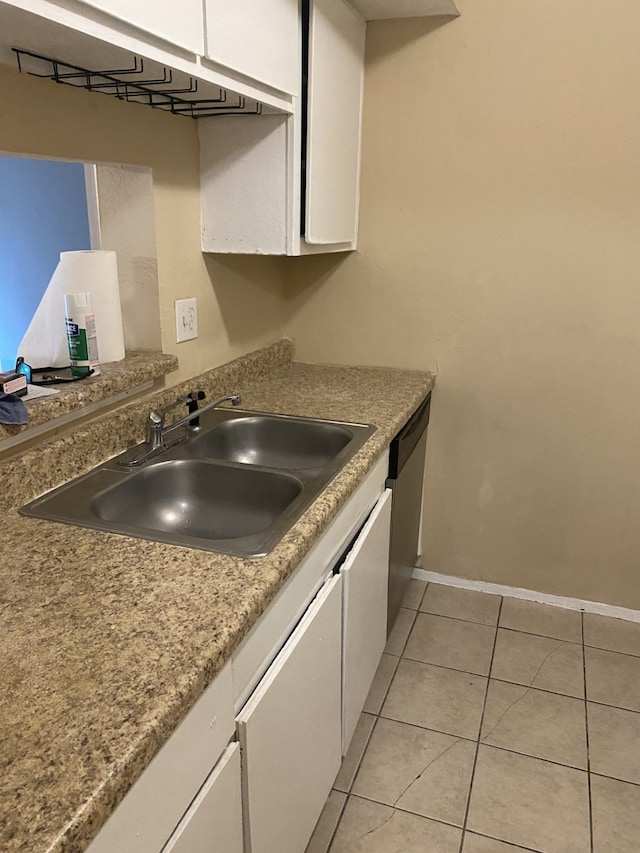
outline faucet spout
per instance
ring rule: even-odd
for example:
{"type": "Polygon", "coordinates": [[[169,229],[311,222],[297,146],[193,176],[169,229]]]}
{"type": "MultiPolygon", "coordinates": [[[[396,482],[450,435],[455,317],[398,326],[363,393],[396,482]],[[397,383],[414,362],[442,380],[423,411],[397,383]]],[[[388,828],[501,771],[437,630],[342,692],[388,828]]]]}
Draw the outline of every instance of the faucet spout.
{"type": "Polygon", "coordinates": [[[241,394],[235,393],[216,398],[203,406],[196,409],[184,417],[173,423],[167,427],[163,427],[162,434],[163,436],[172,431],[180,427],[185,426],[205,412],[226,402],[230,402],[234,407],[241,404],[241,394]]]}
{"type": "Polygon", "coordinates": [[[199,415],[226,402],[230,402],[234,407],[241,404],[241,395],[237,393],[221,396],[211,401],[202,407],[198,408],[198,400],[204,399],[204,392],[198,391],[186,396],[177,397],[173,402],[164,407],[151,410],[147,422],[147,433],[146,448],[140,456],[134,459],[126,459],[119,462],[122,467],[133,468],[147,461],[185,438],[186,436],[179,437],[168,445],[165,440],[168,434],[181,427],[190,425],[197,421],[199,415]],[[167,413],[180,404],[185,404],[189,406],[189,413],[168,426],[164,422],[167,413]]]}

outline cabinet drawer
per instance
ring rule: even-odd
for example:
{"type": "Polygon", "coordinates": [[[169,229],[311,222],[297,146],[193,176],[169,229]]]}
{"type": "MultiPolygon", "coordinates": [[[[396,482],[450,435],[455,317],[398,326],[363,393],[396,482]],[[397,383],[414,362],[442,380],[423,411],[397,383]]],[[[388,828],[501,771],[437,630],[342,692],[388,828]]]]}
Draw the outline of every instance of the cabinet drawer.
{"type": "Polygon", "coordinates": [[[196,798],[161,853],[242,853],[243,849],[240,764],[240,751],[238,743],[229,746],[199,792],[196,798]]]}
{"type": "Polygon", "coordinates": [[[231,670],[228,664],[215,679],[141,775],[88,848],[88,853],[157,853],[162,848],[185,812],[234,733],[234,725],[231,670]]]}

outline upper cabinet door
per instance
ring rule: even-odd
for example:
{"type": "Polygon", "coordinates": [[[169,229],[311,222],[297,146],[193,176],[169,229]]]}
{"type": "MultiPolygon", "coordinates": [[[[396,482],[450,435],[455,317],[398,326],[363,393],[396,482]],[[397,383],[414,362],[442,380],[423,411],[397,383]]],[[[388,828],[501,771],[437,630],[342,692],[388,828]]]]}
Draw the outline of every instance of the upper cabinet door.
{"type": "Polygon", "coordinates": [[[102,11],[143,31],[197,55],[204,54],[204,22],[202,0],[182,0],[178,3],[173,0],[102,0],[80,0],[86,5],[102,11]]]}
{"type": "Polygon", "coordinates": [[[355,243],[357,239],[361,124],[366,24],[363,19],[343,0],[312,0],[310,12],[309,47],[305,239],[310,244],[355,243]]]}
{"type": "Polygon", "coordinates": [[[299,0],[205,0],[206,16],[206,57],[211,60],[268,86],[291,95],[299,95],[301,83],[301,56],[299,0]]]}

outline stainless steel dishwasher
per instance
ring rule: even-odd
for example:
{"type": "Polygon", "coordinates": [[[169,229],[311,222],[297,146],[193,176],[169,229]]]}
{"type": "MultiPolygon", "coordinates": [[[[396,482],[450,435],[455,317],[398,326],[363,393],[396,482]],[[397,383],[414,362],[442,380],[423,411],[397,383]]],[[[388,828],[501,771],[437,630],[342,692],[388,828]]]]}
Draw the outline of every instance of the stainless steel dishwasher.
{"type": "Polygon", "coordinates": [[[412,573],[417,561],[426,452],[427,427],[429,421],[431,397],[430,393],[391,443],[388,478],[386,484],[393,492],[392,505],[390,551],[390,568],[388,592],[388,611],[387,634],[391,632],[411,579],[412,573]]]}

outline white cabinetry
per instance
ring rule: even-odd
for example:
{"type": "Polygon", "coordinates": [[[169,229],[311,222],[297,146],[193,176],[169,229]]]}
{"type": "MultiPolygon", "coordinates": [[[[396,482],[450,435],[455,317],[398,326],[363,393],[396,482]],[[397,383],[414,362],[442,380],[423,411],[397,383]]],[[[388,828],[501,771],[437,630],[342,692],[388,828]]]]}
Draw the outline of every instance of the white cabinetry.
{"type": "Polygon", "coordinates": [[[238,734],[243,754],[243,810],[246,853],[298,853],[305,849],[352,736],[386,642],[387,594],[391,492],[383,490],[388,462],[386,455],[377,463],[237,651],[232,666],[236,705],[242,707],[237,718],[238,734]]]}
{"type": "Polygon", "coordinates": [[[233,656],[143,773],[89,847],[89,853],[242,853],[299,853],[304,850],[323,807],[357,722],[386,640],[387,583],[391,493],[383,490],[389,460],[386,453],[374,466],[301,563],[233,656]],[[236,731],[240,744],[230,743],[236,731]]]}
{"type": "Polygon", "coordinates": [[[357,237],[361,120],[365,33],[365,23],[345,0],[311,0],[308,27],[303,27],[302,38],[309,40],[307,114],[300,97],[295,99],[293,115],[226,117],[202,119],[199,124],[201,153],[202,250],[206,252],[295,255],[355,249],[357,237]]]}
{"type": "Polygon", "coordinates": [[[263,84],[292,95],[299,95],[301,83],[300,21],[299,0],[205,0],[206,18],[206,55],[207,59],[238,72],[263,84]]]}
{"type": "MultiPolygon", "coordinates": [[[[221,89],[227,94],[226,106],[237,109],[241,99],[245,99],[247,109],[253,110],[257,101],[267,110],[272,109],[288,116],[294,109],[294,95],[275,89],[272,83],[257,81],[232,67],[208,62],[205,53],[205,20],[202,0],[136,0],[28,0],[0,0],[0,62],[15,66],[16,60],[12,47],[96,72],[119,69],[113,76],[132,84],[144,84],[148,80],[153,91],[177,90],[177,94],[186,100],[220,99],[221,89]],[[133,73],[134,57],[143,59],[145,69],[133,73]]],[[[284,42],[270,39],[274,54],[285,53],[284,42]]],[[[47,66],[26,68],[46,75],[47,66]]],[[[282,33],[282,39],[292,38],[290,33],[282,33]]],[[[233,8],[233,0],[227,0],[227,7],[233,8]]]]}
{"type": "Polygon", "coordinates": [[[199,55],[204,54],[204,26],[202,8],[202,0],[181,0],[180,4],[172,0],[110,0],[80,0],[83,4],[108,14],[147,33],[199,55]]]}
{"type": "Polygon", "coordinates": [[[306,223],[304,235],[307,244],[356,244],[358,224],[361,124],[365,39],[365,27],[361,18],[343,0],[313,0],[310,11],[308,109],[306,157],[306,223]]]}
{"type": "Polygon", "coordinates": [[[394,18],[434,16],[459,16],[459,12],[456,6],[455,0],[350,0],[353,6],[368,20],[376,20],[394,18]]]}
{"type": "Polygon", "coordinates": [[[343,581],[343,755],[347,751],[386,643],[387,611],[388,602],[387,598],[389,567],[389,548],[391,513],[391,491],[387,490],[381,497],[346,559],[341,571],[343,581]]]}
{"type": "Polygon", "coordinates": [[[300,853],[305,847],[320,814],[340,765],[341,749],[341,576],[334,576],[328,580],[270,668],[238,718],[238,732],[243,753],[243,778],[246,853],[300,853]]]}
{"type": "Polygon", "coordinates": [[[352,541],[368,517],[383,491],[388,468],[388,454],[384,454],[357,488],[287,581],[275,599],[247,635],[233,655],[232,664],[233,693],[236,710],[241,709],[303,615],[320,588],[332,572],[348,544],[352,541]]]}
{"type": "Polygon", "coordinates": [[[162,851],[162,853],[243,853],[242,807],[241,798],[240,763],[240,750],[237,742],[229,746],[197,795],[194,801],[162,851]]]}
{"type": "MultiPolygon", "coordinates": [[[[192,802],[234,734],[234,724],[231,669],[228,664],[218,675],[139,778],[88,848],[89,853],[159,853],[192,802]]],[[[239,809],[240,790],[238,786],[236,800],[239,809]]]]}

